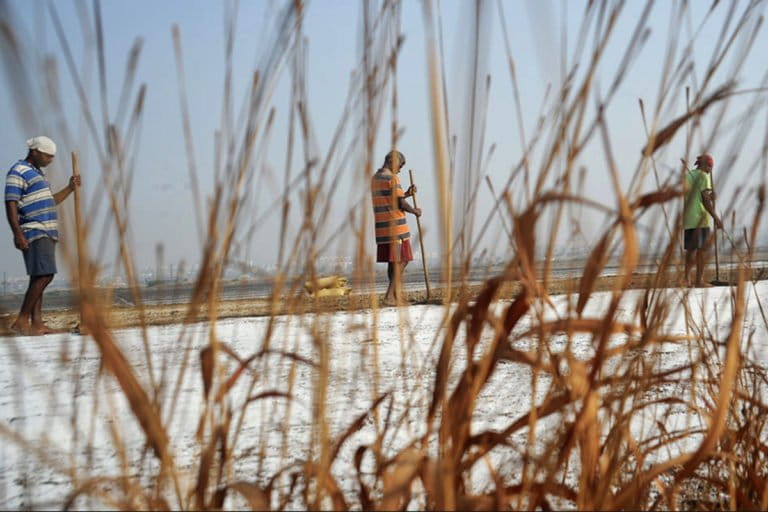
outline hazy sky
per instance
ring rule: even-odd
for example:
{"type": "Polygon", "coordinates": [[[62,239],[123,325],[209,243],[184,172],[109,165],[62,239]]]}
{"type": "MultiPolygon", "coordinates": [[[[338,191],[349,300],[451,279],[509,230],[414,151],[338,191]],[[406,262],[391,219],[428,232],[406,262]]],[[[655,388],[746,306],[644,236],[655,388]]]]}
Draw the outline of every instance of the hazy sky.
{"type": "MultiPolygon", "coordinates": [[[[140,268],[154,267],[158,242],[164,245],[164,263],[195,265],[201,253],[183,131],[171,26],[176,23],[180,30],[196,162],[203,199],[213,195],[214,132],[220,127],[225,70],[225,10],[234,3],[200,0],[107,2],[101,2],[107,74],[108,117],[115,122],[129,53],[137,37],[143,40],[132,99],[143,82],[148,88],[135,150],[129,209],[133,256],[140,268]]],[[[25,138],[45,133],[57,141],[60,150],[49,171],[55,190],[64,185],[70,172],[70,151],[81,153],[85,203],[95,257],[108,270],[115,264],[115,252],[104,232],[107,199],[101,194],[101,174],[81,112],[81,104],[54,28],[50,7],[58,13],[95,117],[102,117],[96,57],[81,24],[80,12],[93,19],[94,5],[90,2],[24,0],[5,3],[25,57],[23,73],[10,59],[7,44],[4,50],[0,112],[6,123],[0,142],[6,169],[25,154],[25,138]],[[67,142],[53,113],[45,110],[44,58],[53,56],[61,89],[63,116],[73,139],[67,142]],[[36,110],[31,113],[19,109],[21,94],[36,110]]],[[[486,3],[486,24],[481,32],[487,48],[479,64],[481,74],[491,76],[483,155],[493,143],[495,150],[485,172],[499,190],[521,157],[520,135],[500,17],[502,4],[516,69],[527,138],[533,133],[549,83],[556,92],[562,82],[562,48],[571,60],[586,1],[520,1],[486,3]]],[[[669,38],[679,36],[678,54],[695,32],[695,78],[700,83],[731,3],[720,4],[697,33],[710,7],[710,1],[690,1],[691,9],[682,20],[674,18],[680,2],[656,1],[648,21],[650,34],[606,112],[614,156],[622,171],[623,188],[629,187],[646,139],[637,99],[643,98],[649,116],[656,102],[669,38]]],[[[358,0],[309,1],[303,30],[308,44],[307,65],[308,107],[318,156],[326,154],[349,94],[350,77],[360,64],[361,9],[358,0]]],[[[408,0],[403,3],[401,31],[404,40],[398,63],[398,121],[404,133],[399,146],[417,177],[428,253],[438,251],[437,214],[422,1],[408,0]]],[[[279,209],[262,217],[264,210],[282,191],[291,89],[290,62],[284,62],[271,99],[277,115],[258,179],[248,185],[252,209],[243,221],[253,232],[238,249],[238,257],[258,265],[275,262],[279,209]]],[[[755,167],[766,137],[765,103],[750,104],[758,95],[750,93],[734,98],[725,114],[722,134],[708,150],[714,154],[721,209],[729,209],[734,190],[765,181],[765,161],[755,167]],[[753,126],[742,134],[739,118],[748,109],[759,112],[753,126]],[[733,154],[739,157],[727,170],[717,166],[733,154]]],[[[233,84],[235,112],[239,114],[253,71],[263,65],[283,1],[240,1],[234,43],[233,84]]],[[[442,9],[448,106],[453,134],[467,138],[463,114],[467,99],[469,2],[443,0],[442,9]]],[[[339,190],[321,238],[332,240],[325,255],[349,255],[353,236],[345,216],[348,208],[367,196],[367,186],[362,177],[375,170],[356,169],[357,157],[339,163],[339,190]]],[[[597,76],[594,93],[606,94],[646,2],[628,1],[624,7],[597,76]]],[[[764,29],[758,35],[751,54],[737,74],[727,62],[712,82],[716,86],[731,78],[738,79],[740,90],[764,87],[767,40],[764,29]]],[[[613,206],[615,202],[601,144],[593,144],[578,162],[586,168],[586,195],[613,206]]],[[[14,277],[25,273],[6,221],[0,223],[0,271],[14,277]]],[[[658,155],[657,168],[662,180],[676,172],[684,152],[682,135],[658,155]]],[[[685,85],[697,90],[693,79],[672,89],[674,112],[665,111],[662,124],[685,111],[685,85]]],[[[374,163],[379,165],[390,141],[388,110],[377,138],[374,163]]],[[[484,221],[493,200],[484,184],[478,195],[477,223],[484,221]]],[[[487,244],[496,254],[505,252],[499,224],[489,231],[487,244]]],[[[741,202],[736,225],[751,220],[751,203],[741,202]]],[[[590,238],[604,226],[598,216],[583,229],[590,238]]],[[[714,110],[701,118],[703,135],[719,113],[714,110]]],[[[691,161],[704,142],[700,136],[687,156],[691,161]]],[[[304,158],[294,157],[292,175],[300,173],[304,158]]],[[[61,213],[71,218],[71,198],[61,213]]],[[[295,233],[301,218],[296,217],[291,228],[295,233]]],[[[741,13],[748,2],[739,2],[736,10],[741,13]]],[[[733,43],[737,50],[746,44],[739,39],[733,43]]],[[[347,145],[354,134],[346,133],[347,145]]]]}

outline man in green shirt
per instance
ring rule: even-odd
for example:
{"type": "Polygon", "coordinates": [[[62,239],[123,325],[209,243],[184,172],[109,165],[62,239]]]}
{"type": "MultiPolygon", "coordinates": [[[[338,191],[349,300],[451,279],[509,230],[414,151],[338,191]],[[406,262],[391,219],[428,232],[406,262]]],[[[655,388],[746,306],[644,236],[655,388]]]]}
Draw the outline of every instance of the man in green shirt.
{"type": "Polygon", "coordinates": [[[686,170],[684,184],[685,188],[684,205],[684,247],[686,252],[685,267],[685,282],[690,285],[689,275],[692,264],[696,261],[696,273],[694,287],[710,286],[703,282],[703,273],[706,253],[709,246],[710,231],[713,218],[716,229],[722,229],[722,222],[716,213],[714,204],[715,196],[712,187],[712,181],[713,157],[708,154],[702,154],[696,158],[695,169],[686,170]]]}

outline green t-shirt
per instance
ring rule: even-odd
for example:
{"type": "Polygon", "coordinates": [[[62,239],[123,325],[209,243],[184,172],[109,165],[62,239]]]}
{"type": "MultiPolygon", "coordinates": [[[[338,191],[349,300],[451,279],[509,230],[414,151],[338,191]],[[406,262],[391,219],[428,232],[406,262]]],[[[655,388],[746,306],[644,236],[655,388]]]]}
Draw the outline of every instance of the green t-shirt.
{"type": "Polygon", "coordinates": [[[685,187],[685,192],[684,229],[700,228],[704,227],[708,228],[712,226],[712,218],[705,208],[702,198],[702,191],[712,189],[711,174],[697,169],[692,169],[686,172],[685,187]]]}

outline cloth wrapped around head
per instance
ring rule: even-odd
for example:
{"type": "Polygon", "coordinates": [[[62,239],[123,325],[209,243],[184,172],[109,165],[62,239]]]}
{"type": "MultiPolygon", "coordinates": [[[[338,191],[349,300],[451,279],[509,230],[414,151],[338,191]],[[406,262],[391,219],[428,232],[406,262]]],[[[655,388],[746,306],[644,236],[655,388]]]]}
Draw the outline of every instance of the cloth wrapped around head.
{"type": "Polygon", "coordinates": [[[27,140],[26,143],[29,149],[33,149],[52,156],[56,155],[56,144],[49,138],[45,136],[37,136],[27,140]]]}
{"type": "Polygon", "coordinates": [[[702,166],[706,166],[710,171],[714,165],[714,161],[712,156],[708,153],[704,153],[697,157],[696,162],[697,167],[702,166]]]}

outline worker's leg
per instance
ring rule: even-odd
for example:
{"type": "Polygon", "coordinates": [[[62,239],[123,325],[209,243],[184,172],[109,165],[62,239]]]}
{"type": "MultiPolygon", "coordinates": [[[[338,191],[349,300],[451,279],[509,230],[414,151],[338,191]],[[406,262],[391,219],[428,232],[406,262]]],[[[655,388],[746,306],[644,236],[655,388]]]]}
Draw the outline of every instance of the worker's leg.
{"type": "Polygon", "coordinates": [[[54,274],[44,276],[40,276],[42,283],[41,282],[42,289],[35,303],[33,304],[31,314],[31,322],[33,333],[38,335],[50,333],[54,331],[44,324],[42,316],[42,307],[44,292],[48,285],[53,281],[54,274]]]}
{"type": "Polygon", "coordinates": [[[700,248],[696,253],[696,288],[708,287],[711,285],[704,282],[704,266],[706,263],[706,258],[707,252],[705,248],[700,248]]]}
{"type": "Polygon", "coordinates": [[[703,276],[705,267],[709,259],[709,251],[713,241],[710,230],[705,228],[700,228],[698,236],[699,248],[696,257],[696,264],[697,268],[696,273],[696,287],[711,287],[710,283],[704,281],[703,276]]]}
{"type": "Polygon", "coordinates": [[[388,264],[387,274],[389,283],[388,282],[388,287],[384,297],[384,305],[393,305],[395,302],[395,270],[396,262],[391,262],[391,260],[388,264]]]}
{"type": "Polygon", "coordinates": [[[405,268],[409,262],[406,261],[400,261],[402,262],[397,262],[395,270],[395,297],[398,303],[403,303],[406,299],[405,294],[403,290],[402,277],[404,273],[405,268]]]}
{"type": "Polygon", "coordinates": [[[11,327],[14,330],[24,335],[37,334],[38,327],[34,326],[33,322],[37,319],[42,323],[39,310],[36,313],[36,308],[41,308],[43,292],[53,278],[53,275],[44,275],[42,276],[30,276],[30,280],[22,304],[18,317],[11,327]]]}
{"type": "Polygon", "coordinates": [[[695,257],[696,257],[697,250],[685,250],[685,257],[684,278],[686,286],[691,286],[692,282],[691,283],[690,277],[691,267],[693,266],[695,257]]]}
{"type": "Polygon", "coordinates": [[[24,297],[18,318],[10,328],[23,334],[45,334],[52,331],[42,322],[42,298],[45,290],[52,280],[57,271],[55,257],[55,241],[47,237],[33,240],[23,254],[27,273],[30,277],[28,287],[24,297]]]}

